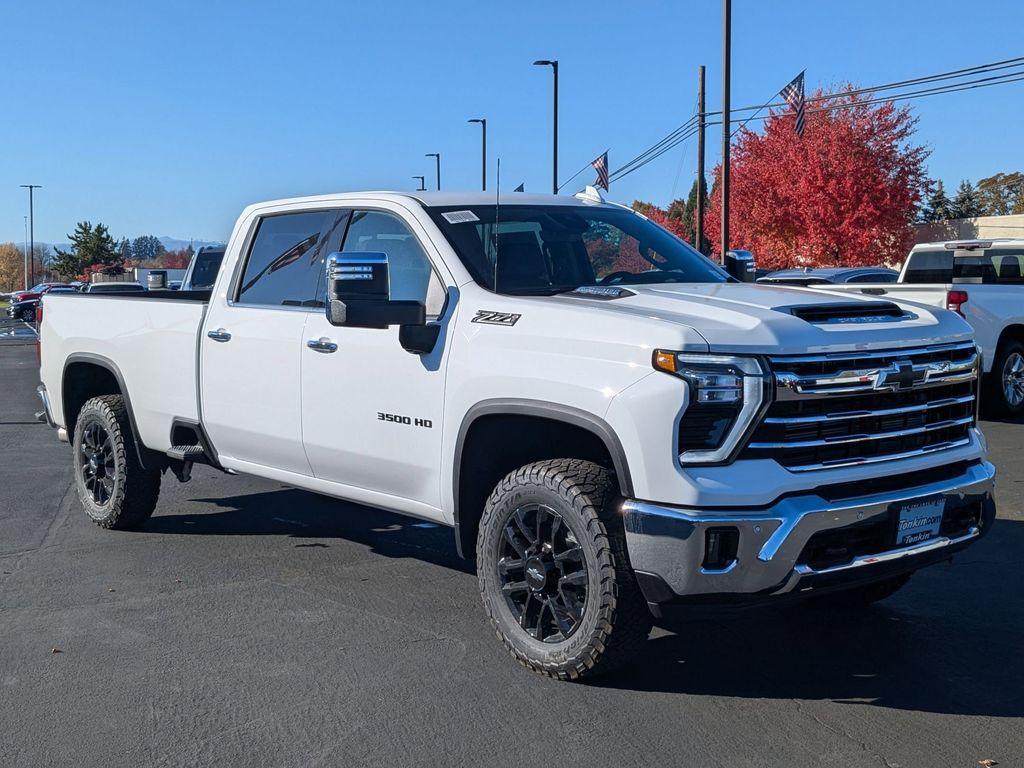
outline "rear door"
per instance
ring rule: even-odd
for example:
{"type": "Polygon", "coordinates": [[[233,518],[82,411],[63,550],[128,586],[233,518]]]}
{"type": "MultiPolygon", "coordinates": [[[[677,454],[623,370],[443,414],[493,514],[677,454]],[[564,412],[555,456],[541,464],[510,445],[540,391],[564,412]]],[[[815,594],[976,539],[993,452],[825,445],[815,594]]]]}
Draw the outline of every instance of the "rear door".
{"type": "Polygon", "coordinates": [[[300,373],[303,330],[308,313],[323,313],[322,302],[317,306],[318,282],[321,278],[328,240],[340,225],[344,213],[336,210],[302,210],[257,217],[252,224],[246,247],[226,290],[213,296],[201,344],[202,421],[213,444],[221,457],[306,475],[311,472],[302,443],[300,373]]]}

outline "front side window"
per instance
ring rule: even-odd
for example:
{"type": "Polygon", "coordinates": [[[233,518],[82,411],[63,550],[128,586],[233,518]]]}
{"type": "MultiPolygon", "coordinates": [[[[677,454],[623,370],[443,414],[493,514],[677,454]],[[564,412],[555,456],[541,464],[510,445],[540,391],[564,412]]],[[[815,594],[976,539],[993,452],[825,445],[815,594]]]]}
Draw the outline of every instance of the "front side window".
{"type": "Polygon", "coordinates": [[[318,284],[323,266],[325,238],[320,236],[326,225],[337,214],[327,211],[269,215],[260,220],[238,288],[236,300],[239,304],[274,306],[315,306],[318,284]]]}
{"type": "Polygon", "coordinates": [[[654,223],[628,210],[607,207],[504,205],[436,208],[427,209],[478,284],[492,291],[508,294],[551,295],[584,286],[620,286],[667,283],[722,283],[730,280],[726,273],[701,254],[654,223]]]}
{"type": "Polygon", "coordinates": [[[390,300],[406,300],[425,302],[427,316],[437,316],[441,312],[445,298],[444,289],[419,241],[402,220],[393,214],[377,211],[353,211],[345,238],[343,250],[347,252],[380,252],[388,256],[390,300]]]}

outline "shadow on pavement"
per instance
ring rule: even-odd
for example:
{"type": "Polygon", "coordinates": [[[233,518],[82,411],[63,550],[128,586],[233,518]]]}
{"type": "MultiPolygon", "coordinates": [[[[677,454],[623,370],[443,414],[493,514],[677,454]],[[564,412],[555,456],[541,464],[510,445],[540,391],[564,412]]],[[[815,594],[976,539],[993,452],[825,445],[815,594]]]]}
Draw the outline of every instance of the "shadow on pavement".
{"type": "MultiPolygon", "coordinates": [[[[928,712],[1009,717],[1024,717],[1024,654],[1019,653],[1024,633],[1024,601],[1020,594],[1024,522],[998,518],[986,539],[957,557],[961,567],[938,565],[921,572],[894,598],[859,612],[842,612],[812,603],[701,618],[648,641],[642,660],[594,684],[603,687],[717,697],[824,700],[928,712]]],[[[471,574],[474,566],[457,558],[451,530],[394,514],[291,489],[216,499],[197,499],[222,508],[212,513],[155,516],[145,525],[146,532],[195,535],[282,535],[318,541],[297,543],[295,547],[329,547],[332,537],[358,542],[387,557],[411,557],[471,574]]]]}
{"type": "MultiPolygon", "coordinates": [[[[221,511],[200,514],[162,515],[158,512],[142,529],[147,532],[194,535],[286,535],[294,538],[326,540],[334,538],[358,542],[371,547],[372,551],[387,557],[411,557],[468,573],[475,573],[473,566],[460,558],[455,551],[453,533],[448,527],[295,489],[285,489],[230,497],[195,499],[196,502],[216,505],[221,511]]],[[[298,543],[295,547],[330,547],[329,540],[313,543],[298,543]]]]}

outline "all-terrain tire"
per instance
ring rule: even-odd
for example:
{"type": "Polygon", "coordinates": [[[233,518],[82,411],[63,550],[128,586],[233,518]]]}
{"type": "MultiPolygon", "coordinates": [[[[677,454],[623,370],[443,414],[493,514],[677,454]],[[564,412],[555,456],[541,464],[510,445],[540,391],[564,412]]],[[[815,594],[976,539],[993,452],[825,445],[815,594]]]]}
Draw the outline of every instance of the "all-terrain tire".
{"type": "Polygon", "coordinates": [[[1024,415],[1024,397],[1021,397],[1021,389],[1024,385],[1024,370],[1021,366],[1024,362],[1024,343],[1016,340],[1010,340],[1003,343],[997,351],[990,373],[985,377],[982,404],[986,414],[999,417],[1014,418],[1024,415]],[[1016,401],[1012,401],[1007,394],[1007,387],[1016,392],[1016,401]]]}
{"type": "Polygon", "coordinates": [[[121,395],[105,395],[90,399],[82,407],[77,418],[73,443],[73,461],[76,489],[87,514],[100,527],[110,529],[130,529],[138,526],[152,515],[159,495],[161,475],[160,470],[152,466],[144,468],[139,461],[136,443],[124,399],[121,395]],[[96,460],[97,465],[104,463],[103,476],[97,480],[95,469],[90,470],[88,457],[95,454],[107,457],[105,462],[96,460]],[[100,450],[91,450],[88,443],[99,444],[100,450]],[[97,492],[97,484],[104,487],[97,492]]]}
{"type": "Polygon", "coordinates": [[[477,568],[481,597],[496,635],[515,659],[534,671],[560,680],[580,680],[609,672],[630,660],[643,646],[654,623],[630,566],[619,506],[618,485],[612,472],[591,462],[574,459],[556,459],[529,464],[507,475],[495,488],[485,505],[477,539],[477,568]],[[563,630],[546,643],[520,626],[503,589],[499,563],[507,536],[516,534],[505,529],[522,510],[539,507],[554,513],[561,519],[559,534],[549,533],[552,540],[558,535],[571,542],[586,570],[586,593],[579,603],[583,611],[567,638],[563,630]]]}

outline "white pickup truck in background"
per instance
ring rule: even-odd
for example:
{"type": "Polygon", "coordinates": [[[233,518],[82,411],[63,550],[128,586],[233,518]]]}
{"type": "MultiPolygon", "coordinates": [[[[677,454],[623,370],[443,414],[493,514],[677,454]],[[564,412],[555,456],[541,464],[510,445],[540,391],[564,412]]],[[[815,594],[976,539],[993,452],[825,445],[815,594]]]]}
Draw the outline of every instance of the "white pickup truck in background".
{"type": "Polygon", "coordinates": [[[142,526],[156,507],[162,477],[168,470],[184,482],[197,462],[453,526],[458,553],[475,559],[483,605],[500,639],[520,663],[555,678],[578,679],[616,666],[641,649],[653,621],[707,606],[763,605],[807,595],[853,607],[883,599],[904,585],[913,572],[970,546],[992,527],[994,474],[976,418],[979,356],[967,322],[943,308],[743,283],[646,218],[590,192],[574,197],[520,194],[497,201],[489,194],[377,192],[272,201],[245,209],[234,229],[211,291],[48,296],[40,326],[42,416],[70,442],[77,494],[90,518],[107,529],[142,526]]]}
{"type": "Polygon", "coordinates": [[[904,263],[897,283],[857,284],[839,284],[813,287],[833,291],[844,291],[918,302],[955,311],[965,318],[974,330],[976,340],[983,353],[984,387],[982,406],[998,415],[1014,417],[1024,414],[1024,238],[939,242],[915,245],[904,263]]]}

